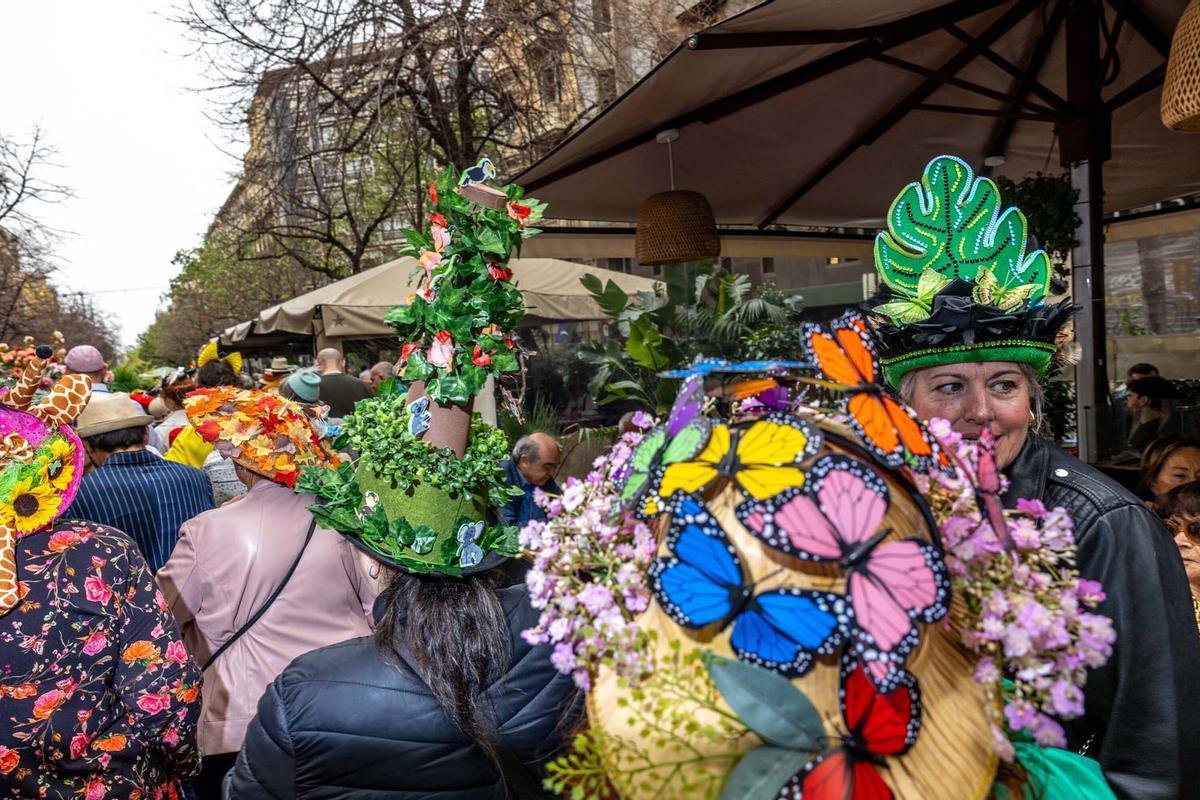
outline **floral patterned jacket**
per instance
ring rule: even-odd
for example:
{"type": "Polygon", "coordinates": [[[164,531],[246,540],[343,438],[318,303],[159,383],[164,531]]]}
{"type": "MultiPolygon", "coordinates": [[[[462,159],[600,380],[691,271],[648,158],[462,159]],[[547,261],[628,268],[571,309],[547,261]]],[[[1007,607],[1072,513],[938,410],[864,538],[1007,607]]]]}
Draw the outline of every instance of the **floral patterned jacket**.
{"type": "Polygon", "coordinates": [[[182,797],[179,780],[194,773],[200,761],[195,739],[200,700],[200,671],[185,650],[177,628],[136,544],[123,532],[91,523],[62,519],[45,531],[23,537],[16,543],[21,603],[0,620],[0,797],[155,800],[182,797]]]}

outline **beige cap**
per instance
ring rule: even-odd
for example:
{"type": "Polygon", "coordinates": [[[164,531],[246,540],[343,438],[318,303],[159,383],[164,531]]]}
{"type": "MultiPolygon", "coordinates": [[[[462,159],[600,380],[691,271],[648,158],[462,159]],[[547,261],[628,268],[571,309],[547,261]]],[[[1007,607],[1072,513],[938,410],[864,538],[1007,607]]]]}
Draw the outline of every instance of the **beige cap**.
{"type": "Polygon", "coordinates": [[[109,395],[101,394],[93,395],[88,405],[76,421],[76,433],[82,438],[123,429],[146,426],[153,422],[153,417],[141,411],[141,407],[125,393],[114,393],[109,395]]]}

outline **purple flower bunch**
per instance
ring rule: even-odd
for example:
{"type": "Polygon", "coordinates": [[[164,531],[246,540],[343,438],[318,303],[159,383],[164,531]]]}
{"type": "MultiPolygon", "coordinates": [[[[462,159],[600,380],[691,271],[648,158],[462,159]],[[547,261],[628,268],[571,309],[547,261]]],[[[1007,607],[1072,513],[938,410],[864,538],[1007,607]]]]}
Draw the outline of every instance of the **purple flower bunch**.
{"type": "Polygon", "coordinates": [[[958,458],[954,475],[939,472],[913,476],[940,522],[947,563],[959,593],[964,597],[968,620],[961,636],[963,643],[979,656],[974,678],[985,690],[998,755],[1011,761],[1014,751],[1002,728],[1028,733],[1043,747],[1065,747],[1065,733],[1059,721],[1082,715],[1086,669],[1101,666],[1110,658],[1115,637],[1111,619],[1089,611],[1105,598],[1100,584],[1081,578],[1076,570],[1076,550],[1072,521],[1062,508],[1047,509],[1037,500],[1019,500],[1015,513],[1006,514],[1009,543],[1003,543],[976,507],[975,485],[968,471],[977,463],[977,445],[953,432],[944,420],[934,420],[929,427],[944,449],[958,458]],[[997,711],[1002,696],[1003,715],[997,711]],[[1011,684],[1001,689],[1005,677],[1011,684]]]}
{"type": "Polygon", "coordinates": [[[633,421],[638,430],[623,435],[608,453],[597,458],[585,481],[569,478],[561,494],[553,497],[536,489],[535,502],[546,511],[547,520],[530,522],[520,531],[520,546],[534,558],[526,579],[532,605],[541,611],[538,625],[521,633],[530,644],[548,644],[552,646],[551,662],[559,672],[571,675],[579,687],[588,691],[596,668],[610,665],[617,674],[635,683],[645,677],[651,669],[646,631],[641,630],[635,618],[648,608],[652,596],[646,581],[647,570],[657,551],[657,539],[649,527],[620,506],[620,484],[634,449],[654,420],[640,412],[633,421]]]}

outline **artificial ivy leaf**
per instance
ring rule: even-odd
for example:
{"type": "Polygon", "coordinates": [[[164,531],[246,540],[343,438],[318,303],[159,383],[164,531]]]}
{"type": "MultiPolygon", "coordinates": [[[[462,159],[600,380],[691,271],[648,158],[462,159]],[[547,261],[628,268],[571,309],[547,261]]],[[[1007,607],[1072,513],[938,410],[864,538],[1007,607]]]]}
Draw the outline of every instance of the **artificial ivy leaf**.
{"type": "Polygon", "coordinates": [[[911,183],[895,198],[887,217],[888,229],[876,236],[875,256],[883,281],[897,293],[910,298],[918,293],[919,278],[929,269],[949,278],[975,282],[980,271],[991,271],[1000,284],[1032,284],[1038,287],[1033,299],[1041,298],[1048,289],[1052,271],[1044,251],[1038,250],[1027,254],[1028,224],[1022,212],[1013,206],[1002,210],[997,185],[986,177],[976,178],[970,166],[955,156],[941,156],[928,163],[920,182],[911,183]]]}
{"type": "Polygon", "coordinates": [[[400,382],[394,377],[388,377],[380,383],[376,391],[376,397],[386,399],[396,397],[400,392],[400,382]]]}
{"type": "Polygon", "coordinates": [[[410,546],[412,550],[420,555],[426,555],[432,551],[437,539],[437,534],[432,530],[424,526],[418,526],[415,531],[415,535],[410,546]]]}
{"type": "Polygon", "coordinates": [[[771,745],[807,752],[822,750],[825,746],[825,732],[819,713],[808,698],[787,679],[773,671],[747,663],[705,653],[705,663],[714,683],[727,703],[743,723],[771,745]]]}
{"type": "Polygon", "coordinates": [[[403,379],[410,382],[427,379],[434,369],[428,361],[423,353],[419,351],[414,351],[409,356],[403,374],[403,379]]]}
{"type": "Polygon", "coordinates": [[[762,746],[746,753],[739,761],[725,783],[720,796],[720,800],[773,800],[779,796],[782,788],[793,776],[799,772],[812,757],[814,753],[767,746],[762,746]]]}
{"type": "Polygon", "coordinates": [[[494,354],[492,365],[496,372],[511,372],[518,370],[518,362],[516,356],[510,351],[506,349],[494,354]]]}
{"type": "Polygon", "coordinates": [[[452,403],[458,405],[465,405],[471,397],[465,382],[459,375],[446,375],[437,379],[430,384],[429,395],[439,403],[452,403]]]}
{"type": "Polygon", "coordinates": [[[910,300],[899,300],[883,304],[872,309],[874,312],[890,318],[899,325],[907,324],[924,320],[930,316],[930,308],[917,299],[910,300]]]}

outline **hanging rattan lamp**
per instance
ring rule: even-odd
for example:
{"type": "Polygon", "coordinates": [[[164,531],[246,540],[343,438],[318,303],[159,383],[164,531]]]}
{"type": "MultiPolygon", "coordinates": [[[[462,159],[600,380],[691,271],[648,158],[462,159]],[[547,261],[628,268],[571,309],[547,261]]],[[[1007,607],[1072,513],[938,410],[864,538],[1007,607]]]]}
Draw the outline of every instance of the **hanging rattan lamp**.
{"type": "Polygon", "coordinates": [[[674,188],[673,162],[671,143],[679,138],[679,132],[673,128],[657,135],[656,141],[667,146],[670,171],[671,190],[653,195],[644,200],[639,209],[635,241],[636,261],[644,266],[713,259],[720,255],[720,241],[712,209],[704,195],[694,191],[678,190],[674,188]]]}
{"type": "Polygon", "coordinates": [[[1163,123],[1172,130],[1194,133],[1200,132],[1200,0],[1191,0],[1180,20],[1173,36],[1162,93],[1160,110],[1163,123]]]}

